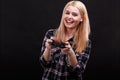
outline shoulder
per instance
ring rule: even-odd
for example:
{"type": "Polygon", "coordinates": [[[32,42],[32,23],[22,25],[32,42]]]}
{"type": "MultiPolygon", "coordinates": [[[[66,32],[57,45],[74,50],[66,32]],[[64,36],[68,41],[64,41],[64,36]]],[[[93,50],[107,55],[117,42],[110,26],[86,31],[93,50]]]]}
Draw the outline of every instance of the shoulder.
{"type": "Polygon", "coordinates": [[[89,52],[91,49],[91,41],[90,38],[87,42],[87,45],[85,50],[89,52]]]}
{"type": "Polygon", "coordinates": [[[46,36],[47,38],[51,38],[49,37],[54,36],[56,29],[49,29],[48,31],[47,29],[46,36]]]}
{"type": "Polygon", "coordinates": [[[91,48],[91,40],[89,38],[87,42],[87,47],[91,48]]]}
{"type": "Polygon", "coordinates": [[[91,44],[91,40],[89,39],[88,41],[88,45],[90,45],[91,44]]]}
{"type": "Polygon", "coordinates": [[[47,32],[52,32],[56,31],[56,29],[48,29],[47,32]]]}

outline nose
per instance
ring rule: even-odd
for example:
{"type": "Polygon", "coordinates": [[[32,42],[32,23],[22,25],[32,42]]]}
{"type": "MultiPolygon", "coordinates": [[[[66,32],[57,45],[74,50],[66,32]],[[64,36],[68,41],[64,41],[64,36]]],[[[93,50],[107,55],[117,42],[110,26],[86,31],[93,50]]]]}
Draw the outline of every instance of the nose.
{"type": "Polygon", "coordinates": [[[72,18],[72,15],[70,14],[69,13],[68,18],[72,18]]]}

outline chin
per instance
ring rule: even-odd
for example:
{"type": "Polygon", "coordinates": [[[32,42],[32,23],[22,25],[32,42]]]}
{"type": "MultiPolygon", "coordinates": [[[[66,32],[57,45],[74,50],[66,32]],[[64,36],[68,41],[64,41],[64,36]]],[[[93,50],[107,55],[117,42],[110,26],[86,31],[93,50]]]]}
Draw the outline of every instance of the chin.
{"type": "Polygon", "coordinates": [[[65,24],[66,28],[71,28],[73,26],[70,24],[66,24],[66,26],[65,24]]]}
{"type": "Polygon", "coordinates": [[[73,29],[73,27],[65,27],[68,29],[73,29]]]}

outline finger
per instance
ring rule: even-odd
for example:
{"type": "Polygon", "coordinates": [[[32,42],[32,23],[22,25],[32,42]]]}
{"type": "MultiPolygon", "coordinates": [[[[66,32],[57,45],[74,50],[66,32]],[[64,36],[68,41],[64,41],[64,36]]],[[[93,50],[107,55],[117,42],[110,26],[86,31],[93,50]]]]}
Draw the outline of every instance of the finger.
{"type": "Polygon", "coordinates": [[[52,37],[51,35],[50,39],[54,39],[53,35],[52,37]]]}
{"type": "Polygon", "coordinates": [[[50,44],[51,42],[52,44],[52,40],[51,39],[47,39],[46,42],[50,44]]]}
{"type": "Polygon", "coordinates": [[[69,42],[65,42],[66,45],[69,45],[69,42]]]}

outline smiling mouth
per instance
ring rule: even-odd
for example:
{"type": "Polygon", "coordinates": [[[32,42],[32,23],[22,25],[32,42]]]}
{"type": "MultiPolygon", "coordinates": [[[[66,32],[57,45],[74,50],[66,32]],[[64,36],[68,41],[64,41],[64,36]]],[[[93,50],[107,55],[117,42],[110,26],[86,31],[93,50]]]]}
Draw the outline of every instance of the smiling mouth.
{"type": "Polygon", "coordinates": [[[69,20],[65,20],[68,25],[69,23],[69,25],[73,23],[73,21],[69,20]]]}

